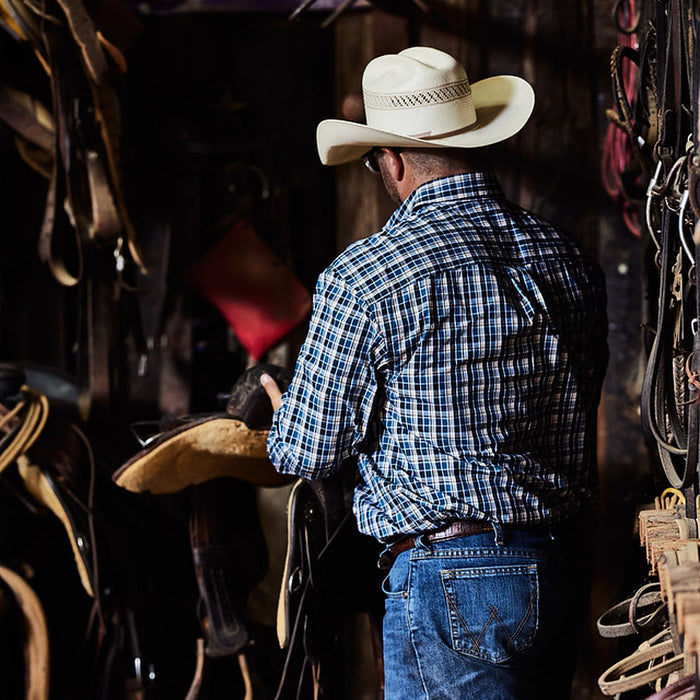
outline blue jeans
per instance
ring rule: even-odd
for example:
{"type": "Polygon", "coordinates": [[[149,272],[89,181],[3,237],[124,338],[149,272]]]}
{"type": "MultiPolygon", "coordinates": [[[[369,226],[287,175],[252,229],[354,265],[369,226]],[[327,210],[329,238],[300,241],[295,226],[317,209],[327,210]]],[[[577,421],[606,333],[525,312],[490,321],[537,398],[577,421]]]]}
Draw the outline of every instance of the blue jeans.
{"type": "Polygon", "coordinates": [[[384,630],[385,700],[477,700],[538,699],[565,700],[570,697],[570,688],[589,600],[591,572],[590,551],[577,527],[556,528],[506,529],[428,544],[422,543],[398,555],[383,585],[386,594],[384,630]]]}

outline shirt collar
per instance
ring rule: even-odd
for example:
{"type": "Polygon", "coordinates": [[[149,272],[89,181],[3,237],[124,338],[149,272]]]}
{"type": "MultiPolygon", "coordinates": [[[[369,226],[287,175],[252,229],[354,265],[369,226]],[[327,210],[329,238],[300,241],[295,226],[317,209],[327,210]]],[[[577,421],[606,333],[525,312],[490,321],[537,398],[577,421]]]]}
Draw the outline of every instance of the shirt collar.
{"type": "Polygon", "coordinates": [[[413,191],[395,211],[387,222],[386,228],[390,228],[399,220],[426,205],[458,199],[462,200],[478,198],[498,199],[505,198],[502,189],[494,174],[487,171],[481,171],[454,175],[430,181],[421,185],[413,191]]]}

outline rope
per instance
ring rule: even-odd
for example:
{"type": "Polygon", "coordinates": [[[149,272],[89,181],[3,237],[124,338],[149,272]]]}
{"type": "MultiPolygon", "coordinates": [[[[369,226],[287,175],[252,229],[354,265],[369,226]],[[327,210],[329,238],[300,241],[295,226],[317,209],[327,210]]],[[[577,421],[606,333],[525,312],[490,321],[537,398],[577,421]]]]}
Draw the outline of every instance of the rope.
{"type": "Polygon", "coordinates": [[[638,155],[636,139],[631,138],[630,130],[634,128],[631,119],[631,110],[634,105],[638,68],[633,60],[622,61],[623,56],[630,58],[630,51],[637,51],[638,45],[636,32],[639,16],[635,8],[635,0],[618,0],[614,10],[614,17],[618,32],[619,51],[613,52],[613,73],[617,76],[624,101],[618,98],[618,114],[610,109],[607,114],[610,120],[604,142],[601,165],[601,177],[603,186],[609,198],[621,207],[623,220],[629,232],[638,237],[642,235],[641,220],[638,206],[630,199],[623,175],[629,171],[630,166],[638,155]],[[619,105],[623,102],[628,106],[629,114],[619,113],[627,111],[619,105]]]}
{"type": "Polygon", "coordinates": [[[23,386],[21,392],[24,398],[0,420],[0,430],[4,430],[6,434],[0,444],[0,473],[11,464],[20,456],[26,453],[40,435],[46,423],[49,411],[48,399],[42,394],[27,386],[23,386]]]}

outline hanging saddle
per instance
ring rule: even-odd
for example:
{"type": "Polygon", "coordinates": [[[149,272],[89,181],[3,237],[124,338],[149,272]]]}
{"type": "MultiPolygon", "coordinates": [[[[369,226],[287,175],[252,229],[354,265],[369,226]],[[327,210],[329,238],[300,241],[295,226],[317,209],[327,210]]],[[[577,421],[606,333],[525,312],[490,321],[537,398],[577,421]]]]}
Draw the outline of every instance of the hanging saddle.
{"type": "MultiPolygon", "coordinates": [[[[52,576],[52,586],[61,586],[62,576],[80,582],[77,590],[62,590],[63,605],[57,609],[55,600],[50,601],[52,620],[59,625],[46,631],[57,651],[57,661],[51,672],[61,676],[55,687],[61,689],[64,683],[70,683],[71,692],[86,693],[91,697],[108,700],[118,691],[125,697],[144,697],[148,681],[141,673],[149,668],[152,658],[143,644],[144,637],[138,589],[133,580],[128,549],[121,536],[122,528],[115,526],[113,496],[118,493],[98,467],[89,438],[77,421],[67,417],[59,401],[55,404],[43,393],[27,384],[27,376],[21,366],[2,364],[0,368],[0,474],[4,495],[14,499],[26,521],[17,520],[17,535],[0,555],[11,559],[12,568],[25,567],[44,587],[41,595],[47,595],[46,576],[52,576]],[[78,682],[68,677],[62,663],[74,653],[62,640],[78,633],[85,641],[78,655],[86,673],[78,682]],[[66,539],[74,561],[74,569],[53,551],[54,531],[66,539]],[[47,541],[40,541],[44,532],[47,541]]],[[[4,579],[14,592],[27,598],[29,607],[25,611],[38,632],[43,629],[36,605],[20,581],[8,574],[4,579]]],[[[65,399],[68,386],[65,378],[33,367],[30,373],[48,388],[59,387],[65,399]]],[[[44,652],[31,651],[30,659],[45,658],[44,652]]],[[[71,413],[77,412],[77,406],[72,406],[71,413]]]]}
{"type": "Polygon", "coordinates": [[[205,639],[205,654],[212,658],[236,655],[251,641],[244,614],[246,598],[268,569],[267,550],[255,499],[255,486],[273,487],[289,483],[290,479],[276,472],[267,458],[266,441],[272,418],[271,403],[259,380],[263,372],[270,374],[284,391],[291,381],[291,372],[281,367],[262,363],[251,368],[240,377],[231,389],[223,412],[195,415],[178,418],[168,417],[160,424],[140,423],[134,426],[144,447],[113,474],[114,483],[128,491],[158,495],[175,494],[190,488],[192,494],[189,516],[190,543],[199,593],[198,612],[205,639]],[[148,429],[166,428],[148,436],[148,429]]]}

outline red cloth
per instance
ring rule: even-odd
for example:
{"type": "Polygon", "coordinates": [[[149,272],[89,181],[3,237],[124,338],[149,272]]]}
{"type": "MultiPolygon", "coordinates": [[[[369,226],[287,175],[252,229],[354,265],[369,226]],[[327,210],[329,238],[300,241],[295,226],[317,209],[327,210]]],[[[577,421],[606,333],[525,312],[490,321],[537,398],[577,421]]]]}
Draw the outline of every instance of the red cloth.
{"type": "Polygon", "coordinates": [[[186,279],[193,289],[215,306],[227,320],[238,339],[256,361],[304,319],[311,309],[311,296],[289,268],[260,238],[248,220],[241,218],[199,259],[186,271],[186,279]]]}

